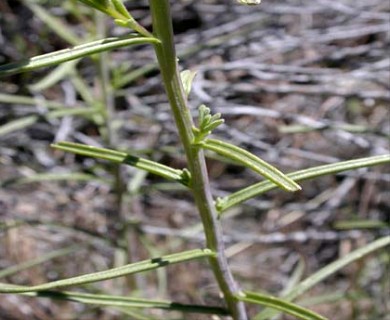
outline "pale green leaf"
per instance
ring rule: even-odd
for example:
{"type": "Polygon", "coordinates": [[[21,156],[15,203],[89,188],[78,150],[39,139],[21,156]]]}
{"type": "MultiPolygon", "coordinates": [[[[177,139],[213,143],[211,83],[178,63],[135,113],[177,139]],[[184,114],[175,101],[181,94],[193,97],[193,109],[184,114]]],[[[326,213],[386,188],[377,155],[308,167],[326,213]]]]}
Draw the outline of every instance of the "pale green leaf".
{"type": "Polygon", "coordinates": [[[69,173],[39,173],[26,177],[21,178],[14,181],[14,183],[18,185],[23,184],[34,183],[34,182],[57,181],[91,181],[102,180],[97,177],[97,176],[89,174],[71,172],[69,173]]]}
{"type": "MultiPolygon", "coordinates": [[[[64,291],[66,292],[50,291],[39,292],[25,293],[23,295],[42,297],[59,300],[64,300],[99,306],[108,306],[124,308],[149,308],[162,309],[172,311],[178,311],[188,313],[212,314],[219,315],[227,315],[228,313],[226,309],[220,307],[197,305],[183,304],[170,301],[137,298],[125,296],[117,296],[98,294],[94,294],[74,292],[64,291]]],[[[22,286],[16,286],[20,288],[22,286]]]]}
{"type": "Polygon", "coordinates": [[[31,0],[23,0],[24,4],[48,27],[60,37],[72,45],[77,45],[82,41],[64,22],[44,8],[44,7],[32,2],[31,0]]]}
{"type": "Polygon", "coordinates": [[[157,258],[155,258],[115,268],[104,271],[82,275],[75,277],[51,282],[39,285],[25,287],[21,287],[4,283],[0,283],[0,293],[18,293],[39,291],[43,291],[60,288],[79,285],[107,280],[116,278],[131,274],[133,274],[151,270],[182,262],[213,256],[214,254],[210,249],[196,249],[194,250],[186,251],[157,258]]]}
{"type": "MultiPolygon", "coordinates": [[[[0,102],[7,104],[28,105],[35,106],[38,104],[46,108],[52,109],[57,108],[62,108],[66,106],[62,103],[54,101],[50,101],[43,99],[26,96],[9,94],[0,93],[0,102]]],[[[78,106],[75,105],[74,107],[78,106]]]]}
{"type": "Polygon", "coordinates": [[[67,77],[72,73],[74,72],[74,68],[78,62],[78,60],[75,60],[61,64],[43,78],[31,85],[28,86],[31,91],[40,92],[44,90],[53,86],[67,77]]]}
{"type": "Polygon", "coordinates": [[[135,45],[151,43],[155,43],[159,41],[154,38],[141,37],[133,35],[129,35],[121,37],[116,37],[108,38],[73,47],[73,48],[58,51],[38,56],[22,61],[8,64],[0,66],[0,77],[18,73],[30,71],[45,67],[46,67],[81,58],[94,54],[112,50],[131,45],[135,45]]]}
{"type": "Polygon", "coordinates": [[[196,75],[196,72],[194,71],[189,70],[185,70],[180,73],[181,79],[183,86],[185,94],[187,97],[187,99],[191,91],[193,81],[196,75]]]}
{"type": "Polygon", "coordinates": [[[28,116],[18,119],[10,121],[0,126],[0,136],[8,134],[18,130],[24,129],[32,125],[37,122],[39,117],[34,115],[30,116],[28,116]]]}
{"type": "MultiPolygon", "coordinates": [[[[310,289],[323,280],[337,272],[339,270],[351,263],[362,258],[367,255],[373,252],[390,245],[390,236],[386,236],[379,239],[360,248],[355,250],[339,259],[329,264],[315,273],[310,276],[290,290],[291,291],[286,294],[281,298],[287,301],[292,301],[310,289]]],[[[266,309],[258,314],[254,319],[257,320],[266,320],[270,319],[278,313],[278,312],[274,310],[266,309]]]]}
{"type": "Polygon", "coordinates": [[[22,271],[33,267],[54,259],[60,257],[70,254],[78,250],[82,249],[82,246],[78,245],[79,246],[73,246],[66,248],[60,249],[40,256],[36,258],[1,270],[0,273],[0,278],[7,277],[13,275],[22,271]]]}
{"type": "Polygon", "coordinates": [[[256,304],[269,307],[283,312],[292,315],[298,319],[307,320],[326,320],[328,319],[310,310],[279,298],[273,296],[257,293],[245,291],[236,296],[237,299],[245,302],[250,303],[256,304]]]}
{"type": "MultiPolygon", "coordinates": [[[[340,162],[337,163],[324,165],[302,170],[287,174],[287,176],[295,181],[301,181],[319,177],[325,175],[333,174],[344,171],[383,164],[390,163],[390,155],[382,155],[380,156],[376,156],[340,162]]],[[[217,209],[220,213],[238,204],[262,194],[277,187],[276,184],[268,181],[264,181],[240,190],[224,198],[217,199],[217,209]]]]}
{"type": "Polygon", "coordinates": [[[335,222],[334,227],[336,229],[340,230],[361,229],[386,229],[390,228],[390,223],[388,220],[387,222],[378,220],[369,220],[371,219],[362,220],[358,219],[360,220],[343,220],[335,222]]]}
{"type": "Polygon", "coordinates": [[[111,4],[109,0],[77,0],[79,1],[85,5],[103,12],[108,12],[106,11],[110,10],[111,4]]]}
{"type": "Polygon", "coordinates": [[[60,143],[53,144],[52,147],[68,152],[74,153],[90,157],[102,159],[117,163],[127,164],[142,170],[144,170],[168,179],[177,181],[183,184],[187,184],[188,182],[182,170],[172,168],[153,161],[134,156],[126,153],[109,149],[80,144],[69,142],[58,142],[60,143]]]}
{"type": "Polygon", "coordinates": [[[285,175],[277,169],[268,163],[259,158],[253,154],[243,149],[229,143],[224,142],[220,140],[206,139],[200,145],[202,148],[210,150],[215,152],[227,158],[237,162],[250,169],[256,172],[262,176],[268,179],[274,183],[281,188],[287,191],[297,191],[301,189],[299,185],[297,184],[290,178],[285,175]]]}
{"type": "Polygon", "coordinates": [[[132,19],[131,15],[129,13],[121,0],[111,0],[112,3],[117,12],[121,14],[124,18],[131,19],[132,19]]]}

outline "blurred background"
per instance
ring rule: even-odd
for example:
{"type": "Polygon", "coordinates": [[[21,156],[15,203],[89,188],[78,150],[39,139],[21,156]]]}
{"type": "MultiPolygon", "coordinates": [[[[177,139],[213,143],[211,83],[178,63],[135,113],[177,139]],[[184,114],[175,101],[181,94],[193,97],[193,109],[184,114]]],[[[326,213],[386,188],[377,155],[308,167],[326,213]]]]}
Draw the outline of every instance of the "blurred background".
{"type": "MultiPolygon", "coordinates": [[[[122,150],[178,168],[185,168],[185,161],[155,63],[154,52],[150,46],[137,46],[71,62],[62,65],[0,79],[0,282],[32,285],[105,269],[165,254],[203,246],[202,227],[191,197],[183,187],[135,169],[54,150],[50,143],[64,140],[122,150]],[[20,266],[17,273],[11,266],[20,266]]],[[[260,6],[243,7],[234,1],[184,1],[172,1],[173,21],[181,68],[198,71],[190,98],[191,109],[196,117],[199,104],[206,104],[214,112],[221,112],[226,123],[213,134],[247,149],[286,172],[338,161],[389,153],[390,21],[390,2],[381,0],[263,0],[260,6]]],[[[278,295],[290,285],[359,247],[389,232],[389,167],[380,166],[302,182],[303,191],[293,194],[275,190],[232,209],[223,218],[229,262],[236,279],[243,288],[278,295]]],[[[111,36],[119,36],[126,32],[101,15],[72,0],[0,0],[0,65],[111,36]]],[[[389,319],[389,256],[383,251],[348,266],[301,297],[298,302],[334,320],[372,320],[389,319]]],[[[221,303],[213,276],[204,262],[191,262],[155,272],[84,286],[85,291],[165,299],[186,303],[221,303]]],[[[9,295],[0,298],[0,318],[5,320],[32,319],[207,319],[207,316],[174,314],[161,311],[129,311],[125,314],[113,309],[9,295]]],[[[259,181],[258,175],[209,153],[208,166],[214,197],[221,197],[259,181]]],[[[133,0],[124,2],[132,14],[146,29],[151,27],[147,1],[133,0]]],[[[255,307],[249,307],[251,317],[260,310],[255,307]]]]}

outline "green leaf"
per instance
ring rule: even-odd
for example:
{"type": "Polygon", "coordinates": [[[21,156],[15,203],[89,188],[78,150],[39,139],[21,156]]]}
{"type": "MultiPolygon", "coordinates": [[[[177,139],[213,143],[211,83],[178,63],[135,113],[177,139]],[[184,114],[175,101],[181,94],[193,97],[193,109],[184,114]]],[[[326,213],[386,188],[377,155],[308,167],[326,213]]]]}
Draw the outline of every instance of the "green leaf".
{"type": "Polygon", "coordinates": [[[37,182],[54,181],[94,181],[98,180],[101,181],[105,181],[96,176],[89,174],[77,173],[71,172],[69,173],[40,173],[34,174],[30,176],[19,178],[15,178],[1,182],[0,185],[1,186],[19,185],[33,183],[37,182]]]}
{"type": "Polygon", "coordinates": [[[77,108],[71,107],[67,107],[65,108],[59,108],[55,110],[48,112],[44,117],[48,119],[59,118],[66,116],[83,116],[87,118],[91,118],[93,115],[101,113],[99,109],[95,107],[94,108],[90,107],[77,108]]]}
{"type": "Polygon", "coordinates": [[[191,91],[193,81],[196,75],[196,72],[194,71],[189,70],[185,70],[180,73],[181,79],[186,97],[188,98],[189,95],[191,91]]]}
{"type": "Polygon", "coordinates": [[[67,77],[74,72],[76,66],[79,60],[75,60],[61,64],[43,78],[37,82],[33,84],[28,86],[31,91],[36,92],[40,92],[55,85],[56,84],[60,81],[67,77]]]}
{"type": "Polygon", "coordinates": [[[78,0],[81,2],[104,13],[109,16],[113,18],[115,23],[119,26],[132,29],[141,35],[153,38],[153,35],[146,29],[135,20],[127,10],[123,4],[121,0],[78,0]]]}
{"type": "Polygon", "coordinates": [[[198,124],[200,127],[203,123],[207,122],[206,118],[209,119],[209,117],[211,110],[205,105],[203,104],[199,106],[198,110],[199,114],[198,119],[198,124]]]}
{"type": "Polygon", "coordinates": [[[47,26],[60,37],[69,43],[75,45],[80,44],[81,40],[64,22],[44,8],[44,7],[34,3],[30,0],[24,0],[23,2],[34,14],[36,16],[47,26]]]}
{"type": "Polygon", "coordinates": [[[104,182],[108,183],[109,181],[105,180],[93,175],[89,174],[77,173],[71,172],[69,173],[37,173],[30,176],[19,178],[12,178],[5,180],[0,181],[0,187],[6,187],[16,185],[20,185],[38,182],[51,181],[97,181],[104,182]]]}
{"type": "MultiPolygon", "coordinates": [[[[324,165],[302,170],[287,174],[288,177],[296,181],[309,180],[307,179],[316,178],[325,175],[333,174],[344,171],[377,165],[388,163],[390,163],[390,155],[382,155],[380,156],[376,156],[340,162],[337,163],[324,165]]],[[[217,209],[220,213],[238,204],[264,193],[278,187],[274,183],[267,181],[261,182],[240,190],[224,198],[219,198],[216,205],[217,209]]]]}
{"type": "Polygon", "coordinates": [[[20,130],[30,126],[37,122],[39,117],[34,115],[32,116],[28,116],[18,119],[10,121],[0,127],[0,136],[8,134],[14,131],[20,130]]]}
{"type": "Polygon", "coordinates": [[[199,124],[199,130],[202,132],[209,133],[224,122],[223,118],[222,120],[221,117],[221,113],[217,113],[211,116],[210,114],[209,114],[205,116],[203,122],[199,124]]]}
{"type": "MultiPolygon", "coordinates": [[[[30,115],[32,116],[27,116],[14,120],[8,122],[1,126],[0,127],[0,136],[4,135],[20,130],[25,129],[33,125],[41,118],[37,115],[30,115]]],[[[82,116],[89,117],[99,110],[84,107],[74,108],[64,107],[66,108],[58,108],[45,114],[42,118],[50,119],[62,117],[67,116],[72,116],[77,115],[82,116]]]]}
{"type": "Polygon", "coordinates": [[[301,257],[297,265],[294,269],[291,275],[288,280],[288,281],[286,285],[283,289],[281,294],[283,297],[284,293],[287,293],[299,283],[303,277],[305,270],[305,262],[303,258],[304,257],[301,257]]]}
{"type": "Polygon", "coordinates": [[[118,13],[119,13],[124,17],[128,19],[132,19],[131,15],[129,13],[124,5],[121,0],[111,0],[114,7],[118,13]]]}
{"type": "Polygon", "coordinates": [[[259,158],[253,154],[243,149],[229,143],[224,142],[220,140],[206,139],[200,145],[202,148],[210,150],[215,152],[227,158],[237,162],[254,171],[271,181],[281,188],[287,191],[292,191],[290,192],[301,190],[300,186],[277,169],[271,165],[259,158]]]}
{"type": "Polygon", "coordinates": [[[390,223],[388,222],[381,221],[377,220],[370,220],[366,219],[368,220],[344,220],[335,222],[334,227],[336,229],[340,230],[361,229],[383,229],[390,228],[390,223]]]}
{"type": "Polygon", "coordinates": [[[202,104],[198,109],[198,128],[194,126],[192,127],[192,131],[194,135],[193,145],[200,145],[204,143],[206,137],[215,129],[220,125],[224,123],[224,119],[221,119],[221,113],[217,113],[211,116],[211,109],[202,104]]]}
{"type": "Polygon", "coordinates": [[[123,4],[120,0],[78,0],[88,6],[98,10],[115,19],[122,20],[132,19],[131,15],[129,13],[123,4]]]}
{"type": "Polygon", "coordinates": [[[252,303],[269,307],[278,310],[296,317],[303,320],[326,320],[328,319],[312,311],[297,305],[276,297],[252,292],[245,291],[236,296],[237,299],[245,302],[252,303]]]}
{"type": "MultiPolygon", "coordinates": [[[[22,294],[25,295],[60,300],[70,301],[101,306],[110,306],[124,308],[152,308],[189,313],[214,314],[217,315],[227,315],[228,313],[226,309],[220,307],[196,305],[183,304],[170,301],[147,299],[137,298],[122,296],[117,296],[98,294],[94,294],[74,292],[64,291],[66,292],[50,291],[39,291],[41,292],[26,293],[22,294]]],[[[21,286],[16,286],[20,288],[21,286]]]]}
{"type": "MultiPolygon", "coordinates": [[[[292,301],[313,287],[318,283],[337,272],[339,270],[351,263],[362,258],[367,255],[375,251],[390,245],[390,236],[386,236],[381,238],[358,249],[331,263],[326,266],[310,276],[290,290],[291,291],[282,297],[285,301],[292,301]]],[[[256,320],[266,320],[270,319],[278,313],[275,310],[265,309],[254,318],[256,320]]]]}
{"type": "Polygon", "coordinates": [[[136,320],[160,320],[160,317],[158,317],[147,315],[142,312],[142,310],[140,310],[132,308],[114,308],[116,309],[123,314],[127,316],[128,316],[129,319],[136,320]]]}
{"type": "Polygon", "coordinates": [[[18,293],[40,291],[55,289],[59,288],[79,285],[106,280],[151,270],[182,262],[208,257],[215,255],[210,249],[196,249],[194,250],[186,251],[157,258],[154,258],[147,260],[99,272],[87,274],[71,278],[56,281],[34,286],[27,287],[23,287],[2,283],[0,283],[0,293],[18,293]]]}
{"type": "Polygon", "coordinates": [[[176,169],[163,165],[159,163],[138,157],[123,152],[81,144],[69,142],[60,142],[51,146],[54,148],[90,157],[102,159],[117,163],[120,163],[132,166],[160,176],[170,180],[174,180],[180,183],[187,185],[188,183],[188,172],[183,172],[183,170],[176,169]]]}
{"type": "Polygon", "coordinates": [[[141,37],[133,35],[129,35],[121,37],[114,37],[103,39],[74,47],[38,56],[22,61],[8,64],[0,66],[0,77],[28,71],[32,71],[41,68],[59,64],[65,62],[85,57],[94,54],[112,50],[131,45],[135,45],[151,43],[151,44],[160,42],[157,39],[149,37],[141,37]]]}
{"type": "Polygon", "coordinates": [[[109,0],[77,0],[80,2],[90,7],[100,11],[108,14],[109,10],[113,7],[112,6],[109,0]]]}
{"type": "MultiPolygon", "coordinates": [[[[19,95],[8,94],[0,93],[0,102],[8,104],[15,104],[28,105],[35,106],[39,103],[41,105],[45,108],[53,109],[56,108],[63,108],[66,106],[62,103],[53,101],[48,101],[44,99],[37,99],[32,97],[19,95]]],[[[79,107],[79,105],[74,105],[74,107],[79,107]]]]}
{"type": "Polygon", "coordinates": [[[224,121],[221,117],[221,113],[217,113],[211,116],[211,112],[210,108],[209,108],[204,105],[200,105],[199,110],[198,122],[198,126],[199,128],[197,129],[198,133],[201,137],[197,137],[196,141],[199,143],[203,141],[206,136],[211,133],[212,129],[213,130],[224,122],[224,121]]]}
{"type": "MultiPolygon", "coordinates": [[[[124,19],[126,20],[120,19],[115,19],[114,22],[119,26],[131,29],[135,31],[139,34],[145,37],[148,37],[153,38],[153,36],[150,32],[137,22],[134,18],[129,18],[131,19],[124,19]]],[[[154,40],[155,38],[157,42],[158,41],[155,37],[154,40]]]]}
{"type": "Polygon", "coordinates": [[[66,248],[50,252],[50,253],[40,256],[38,258],[27,261],[14,266],[9,267],[1,270],[0,273],[0,278],[2,278],[7,277],[38,265],[50,260],[70,254],[78,250],[82,249],[82,246],[78,245],[79,246],[73,246],[66,248]]]}

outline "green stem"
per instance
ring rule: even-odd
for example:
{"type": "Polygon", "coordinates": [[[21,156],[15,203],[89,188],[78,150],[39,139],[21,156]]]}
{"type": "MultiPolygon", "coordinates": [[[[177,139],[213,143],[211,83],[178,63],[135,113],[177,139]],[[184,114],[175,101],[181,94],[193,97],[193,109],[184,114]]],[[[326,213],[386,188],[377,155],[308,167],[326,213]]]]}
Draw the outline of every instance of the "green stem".
{"type": "MultiPolygon", "coordinates": [[[[97,60],[98,66],[100,90],[100,97],[102,105],[102,113],[104,120],[104,124],[100,129],[107,145],[115,150],[118,146],[118,138],[117,133],[113,125],[115,112],[115,104],[113,92],[110,79],[110,75],[109,56],[106,52],[102,52],[97,60]]],[[[119,240],[125,249],[124,259],[121,259],[123,250],[119,249],[115,250],[115,266],[118,267],[125,264],[134,262],[130,259],[131,255],[131,245],[128,240],[128,233],[131,231],[127,223],[127,212],[124,203],[124,199],[125,185],[123,179],[121,166],[116,163],[109,163],[109,169],[113,178],[113,188],[116,199],[116,209],[120,222],[123,227],[120,232],[119,240]]],[[[106,33],[105,15],[100,12],[95,11],[98,37],[103,38],[107,36],[106,33]]],[[[115,285],[119,292],[124,293],[125,289],[126,283],[130,285],[134,290],[136,287],[134,279],[135,275],[130,275],[125,279],[121,278],[115,280],[115,285]]]]}
{"type": "Polygon", "coordinates": [[[167,0],[150,0],[150,6],[153,23],[153,28],[154,36],[161,42],[155,44],[155,50],[160,68],[166,92],[168,97],[178,130],[180,138],[183,144],[192,178],[191,183],[194,199],[199,211],[204,228],[207,247],[217,254],[209,258],[211,266],[232,317],[237,320],[246,320],[247,316],[243,303],[238,301],[234,296],[238,294],[239,290],[228,267],[227,261],[224,251],[224,246],[221,227],[217,217],[210,188],[205,160],[203,152],[199,147],[193,144],[194,137],[192,131],[193,123],[187,103],[186,97],[182,85],[177,64],[177,58],[174,43],[169,1],[167,0]]]}

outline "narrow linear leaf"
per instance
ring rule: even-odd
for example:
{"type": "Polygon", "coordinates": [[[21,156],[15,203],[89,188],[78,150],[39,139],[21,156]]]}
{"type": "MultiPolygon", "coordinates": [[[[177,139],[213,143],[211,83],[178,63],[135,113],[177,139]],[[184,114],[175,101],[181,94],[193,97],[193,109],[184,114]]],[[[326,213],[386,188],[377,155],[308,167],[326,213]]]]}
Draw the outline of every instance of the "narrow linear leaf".
{"type": "MultiPolygon", "coordinates": [[[[0,102],[8,104],[15,104],[28,105],[35,106],[40,103],[43,107],[51,109],[59,108],[63,108],[65,107],[64,103],[57,102],[53,101],[48,101],[44,99],[40,99],[27,96],[8,94],[0,93],[0,102]]],[[[74,107],[78,107],[80,105],[74,105],[74,107]]]]}
{"type": "Polygon", "coordinates": [[[390,245],[390,236],[385,236],[374,241],[360,248],[355,250],[341,258],[329,264],[325,267],[310,276],[303,281],[292,289],[285,297],[286,299],[290,300],[294,299],[313,287],[315,285],[329,276],[335,273],[342,268],[355,261],[360,259],[369,254],[375,251],[390,245]]]}
{"type": "MultiPolygon", "coordinates": [[[[206,48],[215,48],[237,36],[244,35],[256,30],[263,23],[262,19],[258,19],[255,21],[250,21],[241,28],[239,28],[235,31],[227,34],[223,36],[219,36],[212,38],[208,41],[204,43],[200,44],[198,43],[193,46],[178,52],[179,60],[195,54],[201,50],[206,48]]],[[[122,88],[134,81],[140,77],[144,76],[158,69],[157,63],[151,63],[137,69],[122,76],[115,84],[114,88],[122,88]]]]}
{"type": "Polygon", "coordinates": [[[106,160],[117,163],[120,163],[128,165],[141,169],[168,179],[177,181],[183,184],[188,183],[183,177],[183,171],[178,169],[174,169],[156,162],[131,155],[123,152],[102,148],[69,142],[60,142],[51,146],[57,149],[82,155],[106,160]]]}
{"type": "Polygon", "coordinates": [[[122,88],[140,78],[149,74],[157,69],[157,63],[150,63],[139,67],[124,74],[112,84],[115,89],[119,89],[122,88]]]}
{"type": "MultiPolygon", "coordinates": [[[[84,116],[88,118],[95,114],[99,112],[99,110],[87,107],[83,107],[75,108],[63,107],[65,108],[58,108],[55,110],[51,111],[46,114],[42,116],[42,118],[49,119],[60,118],[66,116],[84,116]]],[[[0,127],[0,136],[8,134],[13,132],[19,130],[25,129],[35,124],[39,120],[40,116],[36,115],[32,115],[30,116],[26,116],[19,119],[13,120],[6,123],[0,127]]]]}
{"type": "Polygon", "coordinates": [[[286,293],[290,292],[292,288],[293,288],[302,280],[305,270],[305,262],[303,258],[300,258],[300,259],[297,265],[294,269],[286,285],[283,289],[281,293],[282,296],[286,293]]]}
{"type": "Polygon", "coordinates": [[[340,230],[362,229],[383,229],[390,228],[390,222],[386,222],[377,220],[370,220],[366,219],[368,220],[346,220],[338,221],[334,224],[334,228],[340,230]]]}
{"type": "Polygon", "coordinates": [[[81,40],[64,22],[44,8],[44,7],[38,5],[34,3],[30,0],[24,0],[23,2],[34,14],[36,16],[47,26],[55,33],[64,40],[73,45],[80,44],[81,40]]]}
{"type": "Polygon", "coordinates": [[[159,42],[156,38],[141,37],[133,35],[128,35],[123,37],[113,37],[100,40],[81,45],[75,47],[54,52],[38,56],[22,61],[8,64],[0,66],[0,77],[33,70],[58,64],[72,60],[81,58],[98,53],[108,51],[126,46],[159,42]]]}
{"type": "Polygon", "coordinates": [[[309,297],[304,297],[300,302],[299,300],[300,305],[307,306],[311,306],[323,304],[330,304],[341,303],[349,301],[352,302],[352,301],[356,302],[360,299],[363,299],[367,297],[368,296],[366,296],[360,292],[355,291],[347,292],[345,290],[342,290],[338,291],[329,293],[321,294],[317,296],[309,297]]]}
{"type": "MultiPolygon", "coordinates": [[[[183,304],[170,301],[145,299],[121,296],[117,296],[98,294],[94,294],[74,292],[64,291],[66,292],[50,291],[41,291],[37,292],[22,293],[23,295],[47,298],[51,299],[71,301],[80,303],[104,306],[109,306],[125,308],[152,308],[189,313],[214,314],[219,315],[227,315],[228,311],[225,309],[220,307],[197,305],[183,304]]],[[[22,286],[16,286],[14,287],[22,288],[22,286]]]]}
{"type": "Polygon", "coordinates": [[[96,114],[100,114],[100,110],[98,108],[86,107],[72,108],[67,107],[59,109],[58,109],[48,112],[45,117],[48,119],[59,118],[67,116],[83,116],[87,118],[90,118],[96,114]]]}
{"type": "Polygon", "coordinates": [[[110,1],[108,0],[77,0],[79,1],[85,5],[95,9],[100,10],[108,9],[110,5],[110,1]]]}
{"type": "Polygon", "coordinates": [[[112,0],[112,3],[118,13],[119,13],[124,17],[128,19],[132,19],[131,15],[129,13],[124,5],[121,0],[112,0]]]}
{"type": "Polygon", "coordinates": [[[0,273],[0,278],[3,278],[18,273],[22,271],[33,267],[54,259],[60,257],[70,254],[78,250],[82,249],[82,247],[80,246],[72,246],[70,247],[64,248],[59,250],[53,251],[47,254],[41,256],[35,259],[30,260],[19,264],[14,266],[9,267],[1,270],[0,273]]]}
{"type": "Polygon", "coordinates": [[[33,116],[29,116],[18,119],[11,121],[8,122],[0,127],[0,136],[8,134],[15,131],[23,129],[32,125],[37,122],[37,121],[39,117],[34,115],[33,116]]]}
{"type": "MultiPolygon", "coordinates": [[[[287,174],[287,176],[296,181],[300,181],[331,174],[339,173],[339,172],[377,165],[390,163],[390,155],[383,155],[379,156],[376,156],[340,162],[337,163],[324,165],[302,170],[287,174]]],[[[238,204],[262,194],[277,187],[274,183],[268,181],[264,181],[245,188],[226,197],[218,199],[216,207],[220,213],[238,204]]]]}
{"type": "Polygon", "coordinates": [[[74,60],[62,64],[57,67],[43,78],[41,79],[37,82],[31,85],[29,85],[29,89],[34,92],[39,92],[49,88],[53,86],[74,72],[74,69],[77,64],[79,60],[74,60]]]}
{"type": "Polygon", "coordinates": [[[7,187],[15,185],[20,185],[38,182],[53,181],[99,181],[104,183],[108,183],[109,181],[90,174],[78,173],[71,172],[69,173],[37,173],[30,176],[23,177],[19,178],[12,178],[0,181],[0,187],[7,187]]]}
{"type": "Polygon", "coordinates": [[[201,147],[215,152],[227,158],[235,161],[254,171],[273,182],[278,186],[283,189],[290,192],[301,190],[300,186],[291,179],[274,167],[251,153],[243,149],[229,143],[224,142],[219,140],[210,139],[206,139],[203,143],[200,144],[201,147]]]}
{"type": "MultiPolygon", "coordinates": [[[[355,250],[341,258],[329,264],[315,273],[310,276],[290,290],[291,291],[282,297],[285,301],[292,301],[313,287],[318,283],[337,272],[339,270],[351,263],[362,258],[367,255],[373,252],[390,245],[390,236],[386,236],[372,242],[360,248],[355,250]]],[[[256,320],[263,320],[270,319],[278,313],[274,310],[266,309],[253,318],[256,320]]]]}
{"type": "Polygon", "coordinates": [[[237,299],[245,302],[250,303],[266,306],[283,312],[294,316],[300,319],[305,320],[326,320],[328,319],[310,310],[279,298],[273,296],[257,293],[245,291],[240,294],[236,296],[237,299]]]}
{"type": "MultiPolygon", "coordinates": [[[[8,134],[16,131],[25,129],[31,126],[37,122],[40,117],[36,115],[27,116],[22,118],[10,121],[0,126],[0,136],[8,134]]],[[[49,119],[60,118],[66,116],[81,116],[90,117],[92,113],[93,109],[85,107],[84,108],[80,107],[81,108],[63,108],[48,112],[43,118],[49,119]]]]}
{"type": "Polygon", "coordinates": [[[98,180],[101,181],[105,181],[94,175],[79,173],[71,172],[69,173],[39,173],[29,176],[14,180],[11,184],[17,184],[17,185],[37,182],[54,181],[94,181],[98,180]]]}
{"type": "Polygon", "coordinates": [[[85,284],[89,283],[102,281],[119,277],[131,274],[138,273],[159,268],[178,263],[212,256],[214,253],[208,249],[196,249],[194,250],[186,251],[157,258],[155,258],[139,262],[99,272],[87,274],[71,278],[56,281],[34,286],[26,287],[22,287],[1,283],[0,284],[0,293],[18,293],[40,291],[85,284]]]}
{"type": "Polygon", "coordinates": [[[101,109],[101,107],[99,107],[99,102],[97,101],[95,96],[94,96],[90,86],[87,82],[87,79],[82,78],[82,76],[78,73],[80,72],[75,72],[71,75],[70,80],[75,89],[76,89],[77,93],[84,102],[86,104],[96,109],[101,109]]]}
{"type": "Polygon", "coordinates": [[[92,0],[78,0],[81,2],[88,6],[89,6],[98,10],[115,19],[119,20],[123,20],[132,19],[132,18],[121,1],[119,0],[98,0],[100,1],[92,0]]]}
{"type": "Polygon", "coordinates": [[[142,26],[133,18],[128,19],[126,18],[117,18],[113,20],[118,26],[131,29],[141,35],[145,37],[149,37],[153,38],[153,35],[146,29],[142,26]]]}
{"type": "Polygon", "coordinates": [[[160,318],[156,318],[154,315],[153,317],[149,315],[144,314],[142,310],[140,310],[132,308],[114,308],[123,314],[129,317],[129,319],[136,320],[161,320],[160,318]]]}

